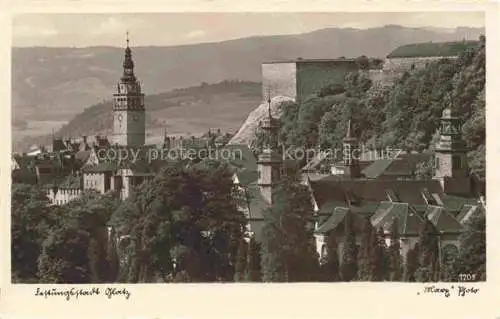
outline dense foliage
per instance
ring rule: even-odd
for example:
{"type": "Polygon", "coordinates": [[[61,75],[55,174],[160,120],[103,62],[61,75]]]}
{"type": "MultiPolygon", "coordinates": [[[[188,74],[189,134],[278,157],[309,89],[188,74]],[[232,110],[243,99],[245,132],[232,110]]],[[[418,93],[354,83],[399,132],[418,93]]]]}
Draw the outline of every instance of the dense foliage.
{"type": "Polygon", "coordinates": [[[311,224],[311,204],[308,190],[305,186],[285,179],[279,184],[275,197],[275,202],[265,214],[263,232],[261,256],[263,282],[290,282],[315,281],[319,273],[319,262],[314,247],[311,224]]]}
{"type": "MultiPolygon", "coordinates": [[[[352,119],[354,132],[362,142],[369,147],[380,148],[390,147],[418,151],[433,149],[442,113],[445,108],[452,107],[460,114],[463,121],[463,137],[471,151],[469,152],[471,171],[483,180],[485,175],[485,38],[482,36],[478,44],[461,53],[457,59],[443,59],[428,63],[424,68],[412,70],[401,75],[393,84],[382,88],[374,86],[367,73],[363,71],[347,75],[344,87],[328,86],[317,95],[300,104],[285,107],[282,117],[281,139],[286,146],[309,148],[319,146],[340,149],[342,139],[345,135],[347,119],[352,119]]],[[[426,176],[428,170],[424,167],[421,175],[426,176]]]]}

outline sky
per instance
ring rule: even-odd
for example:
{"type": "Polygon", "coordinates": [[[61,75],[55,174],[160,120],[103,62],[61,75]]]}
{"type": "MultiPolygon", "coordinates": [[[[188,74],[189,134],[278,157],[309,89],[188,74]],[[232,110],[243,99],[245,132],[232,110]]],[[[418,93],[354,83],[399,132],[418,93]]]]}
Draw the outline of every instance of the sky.
{"type": "Polygon", "coordinates": [[[117,14],[24,14],[15,16],[13,22],[13,46],[85,47],[90,46],[124,46],[126,31],[130,33],[131,45],[138,46],[156,45],[161,46],[190,44],[208,42],[215,42],[252,36],[266,35],[297,34],[325,28],[354,28],[363,29],[391,24],[414,27],[454,28],[459,26],[472,27],[484,27],[484,12],[450,12],[362,13],[345,13],[334,12],[330,13],[151,13],[117,14]]]}

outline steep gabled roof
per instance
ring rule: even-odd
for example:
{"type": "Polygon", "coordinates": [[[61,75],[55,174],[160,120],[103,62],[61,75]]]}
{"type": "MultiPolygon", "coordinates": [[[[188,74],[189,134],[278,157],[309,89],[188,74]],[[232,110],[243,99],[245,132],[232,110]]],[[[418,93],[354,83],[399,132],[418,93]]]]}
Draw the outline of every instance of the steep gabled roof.
{"type": "Polygon", "coordinates": [[[362,174],[368,178],[377,178],[384,173],[391,164],[393,160],[391,159],[381,159],[374,162],[362,170],[362,174]]]}
{"type": "Polygon", "coordinates": [[[269,208],[269,204],[266,201],[262,196],[259,187],[254,184],[246,188],[245,189],[245,195],[246,195],[249,212],[249,220],[262,220],[264,217],[264,212],[269,208]]]}
{"type": "Polygon", "coordinates": [[[463,224],[467,223],[468,220],[477,213],[479,206],[475,205],[465,204],[462,208],[458,214],[456,218],[461,224],[463,224]]]}
{"type": "Polygon", "coordinates": [[[345,218],[349,211],[349,209],[345,207],[335,207],[334,210],[326,220],[322,223],[319,226],[316,230],[316,233],[324,234],[336,228],[345,218]]]}
{"type": "Polygon", "coordinates": [[[450,210],[458,212],[462,209],[464,205],[477,205],[477,200],[478,199],[465,197],[446,194],[442,198],[445,207],[446,207],[450,210]]]}
{"type": "Polygon", "coordinates": [[[253,170],[244,169],[237,172],[236,173],[240,185],[245,186],[250,184],[254,182],[258,179],[258,172],[255,170],[253,170]]]}
{"type": "Polygon", "coordinates": [[[452,216],[450,212],[443,207],[439,206],[434,206],[430,205],[426,211],[425,215],[434,225],[440,233],[460,233],[465,229],[456,218],[452,216]]]}
{"type": "Polygon", "coordinates": [[[14,156],[13,154],[13,159],[17,164],[18,165],[18,169],[22,171],[33,171],[35,162],[35,157],[26,155],[25,156],[17,154],[15,154],[14,156]]]}
{"type": "Polygon", "coordinates": [[[381,203],[374,215],[370,218],[372,225],[376,228],[382,228],[386,231],[390,231],[393,223],[397,220],[398,226],[398,231],[400,235],[409,236],[407,235],[417,236],[424,221],[422,217],[406,203],[399,203],[386,201],[381,203]]]}
{"type": "Polygon", "coordinates": [[[437,180],[413,180],[359,179],[340,179],[337,177],[329,176],[322,179],[310,182],[314,197],[319,207],[329,200],[342,201],[346,202],[346,193],[352,193],[363,202],[379,202],[387,200],[387,190],[391,190],[396,194],[400,201],[413,205],[424,205],[426,204],[421,194],[422,190],[426,187],[431,193],[435,193],[441,196],[442,192],[441,186],[437,180]]]}
{"type": "Polygon", "coordinates": [[[89,157],[91,152],[90,149],[89,150],[79,151],[75,153],[75,160],[76,160],[82,163],[85,163],[89,157]]]}
{"type": "Polygon", "coordinates": [[[315,156],[301,169],[304,171],[309,171],[313,170],[313,171],[318,169],[318,165],[319,167],[325,160],[329,158],[330,154],[326,151],[322,151],[315,154],[315,156]]]}
{"type": "Polygon", "coordinates": [[[427,153],[412,153],[408,154],[404,153],[405,154],[401,154],[396,158],[384,159],[380,159],[373,162],[373,163],[362,170],[363,175],[369,178],[378,178],[382,176],[409,176],[413,174],[416,170],[418,164],[430,160],[433,154],[427,153]]]}

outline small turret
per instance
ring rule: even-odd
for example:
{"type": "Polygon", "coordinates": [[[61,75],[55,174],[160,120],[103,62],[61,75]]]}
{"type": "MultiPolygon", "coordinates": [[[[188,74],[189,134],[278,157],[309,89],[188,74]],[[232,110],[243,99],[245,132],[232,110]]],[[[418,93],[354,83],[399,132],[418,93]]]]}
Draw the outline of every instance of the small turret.
{"type": "Polygon", "coordinates": [[[258,165],[258,184],[260,188],[262,196],[265,198],[268,203],[272,204],[276,185],[281,178],[283,163],[283,159],[278,148],[278,137],[280,126],[280,121],[272,117],[271,110],[271,98],[269,97],[267,101],[268,103],[268,111],[266,117],[262,122],[261,129],[263,130],[264,138],[264,143],[262,152],[259,154],[257,163],[258,165]]]}
{"type": "Polygon", "coordinates": [[[468,194],[471,190],[468,166],[467,155],[468,149],[465,142],[462,138],[462,121],[453,109],[449,107],[443,111],[441,119],[441,124],[439,129],[440,137],[435,149],[436,168],[434,177],[440,181],[446,193],[464,194],[468,194]]]}

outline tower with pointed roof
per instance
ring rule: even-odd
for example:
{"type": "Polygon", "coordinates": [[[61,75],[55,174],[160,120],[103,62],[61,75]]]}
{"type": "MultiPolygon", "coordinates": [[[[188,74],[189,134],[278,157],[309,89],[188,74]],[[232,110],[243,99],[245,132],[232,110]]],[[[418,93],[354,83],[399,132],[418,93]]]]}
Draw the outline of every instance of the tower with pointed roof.
{"type": "Polygon", "coordinates": [[[460,118],[452,108],[447,108],[442,112],[441,123],[439,130],[440,137],[435,149],[435,172],[434,177],[440,180],[445,192],[450,189],[454,193],[467,193],[470,189],[470,183],[468,170],[467,155],[468,150],[465,142],[462,138],[462,124],[460,118]]]}
{"type": "Polygon", "coordinates": [[[276,185],[281,177],[281,172],[283,161],[282,156],[280,155],[278,143],[278,136],[280,125],[279,120],[272,117],[271,110],[271,99],[269,95],[267,102],[268,104],[268,111],[265,118],[261,123],[261,128],[263,131],[264,141],[262,150],[258,157],[257,163],[258,177],[257,183],[260,189],[261,194],[268,204],[272,204],[276,185]]]}
{"type": "Polygon", "coordinates": [[[352,122],[349,118],[347,125],[347,129],[345,138],[343,140],[343,160],[345,169],[344,171],[344,175],[351,178],[359,178],[361,174],[358,157],[360,155],[358,151],[358,142],[354,135],[354,132],[352,126],[352,122]]]}
{"type": "Polygon", "coordinates": [[[141,90],[141,85],[134,73],[134,63],[132,57],[132,52],[129,45],[128,31],[127,33],[125,55],[123,63],[123,74],[117,86],[117,91],[114,95],[113,122],[113,144],[124,146],[138,147],[145,144],[145,118],[144,95],[141,90]]]}

